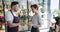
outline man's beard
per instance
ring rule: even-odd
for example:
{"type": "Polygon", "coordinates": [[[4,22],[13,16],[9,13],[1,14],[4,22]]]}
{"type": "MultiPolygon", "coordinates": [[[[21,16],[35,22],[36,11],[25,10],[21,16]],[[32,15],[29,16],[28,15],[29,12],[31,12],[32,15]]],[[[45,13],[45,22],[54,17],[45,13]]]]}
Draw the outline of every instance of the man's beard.
{"type": "Polygon", "coordinates": [[[17,12],[17,10],[13,10],[16,12],[17,12]]]}

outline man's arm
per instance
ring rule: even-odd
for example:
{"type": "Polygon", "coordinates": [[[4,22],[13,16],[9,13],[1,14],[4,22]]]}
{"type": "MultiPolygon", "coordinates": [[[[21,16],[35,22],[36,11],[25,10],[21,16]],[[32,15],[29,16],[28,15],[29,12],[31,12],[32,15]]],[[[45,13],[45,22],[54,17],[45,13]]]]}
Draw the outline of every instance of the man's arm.
{"type": "Polygon", "coordinates": [[[10,27],[15,27],[20,25],[20,23],[12,23],[12,21],[7,21],[7,25],[10,27]]]}
{"type": "Polygon", "coordinates": [[[5,15],[5,19],[7,23],[8,26],[10,27],[14,27],[19,25],[21,23],[13,23],[13,19],[14,19],[11,13],[9,12],[11,11],[7,11],[7,13],[5,15]]]}

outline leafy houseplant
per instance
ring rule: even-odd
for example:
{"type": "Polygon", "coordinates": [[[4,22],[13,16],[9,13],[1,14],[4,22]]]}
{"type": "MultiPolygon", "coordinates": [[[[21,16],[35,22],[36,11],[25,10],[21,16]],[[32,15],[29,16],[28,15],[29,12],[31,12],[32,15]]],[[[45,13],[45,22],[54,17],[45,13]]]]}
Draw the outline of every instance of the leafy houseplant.
{"type": "Polygon", "coordinates": [[[23,9],[25,10],[21,10],[23,11],[23,15],[20,17],[26,25],[28,21],[26,13],[27,13],[27,9],[23,9]]]}
{"type": "Polygon", "coordinates": [[[25,22],[23,23],[27,24],[29,19],[28,18],[32,17],[30,16],[24,16],[26,15],[19,17],[25,22]]]}
{"type": "Polygon", "coordinates": [[[21,18],[26,25],[27,21],[27,16],[23,15],[25,16],[21,16],[21,18]]]}
{"type": "Polygon", "coordinates": [[[56,12],[58,16],[56,17],[55,18],[56,22],[57,20],[56,24],[60,26],[60,10],[56,10],[56,12]]]}

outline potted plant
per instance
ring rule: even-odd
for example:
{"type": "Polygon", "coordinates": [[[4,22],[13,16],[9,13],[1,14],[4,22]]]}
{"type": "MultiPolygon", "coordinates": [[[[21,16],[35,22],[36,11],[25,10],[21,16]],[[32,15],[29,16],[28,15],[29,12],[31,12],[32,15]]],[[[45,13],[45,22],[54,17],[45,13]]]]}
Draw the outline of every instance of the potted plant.
{"type": "MultiPolygon", "coordinates": [[[[57,26],[60,27],[60,10],[56,10],[57,16],[55,17],[56,23],[57,26]]],[[[58,32],[60,32],[60,28],[58,28],[58,32]]]]}
{"type": "Polygon", "coordinates": [[[56,22],[57,20],[56,24],[60,26],[60,10],[56,10],[57,16],[55,18],[56,22]]]}

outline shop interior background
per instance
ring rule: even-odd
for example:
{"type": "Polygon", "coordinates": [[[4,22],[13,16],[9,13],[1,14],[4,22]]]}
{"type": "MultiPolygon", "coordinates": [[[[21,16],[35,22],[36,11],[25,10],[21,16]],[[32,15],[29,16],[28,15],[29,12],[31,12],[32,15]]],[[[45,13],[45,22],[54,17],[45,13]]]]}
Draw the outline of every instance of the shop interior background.
{"type": "Polygon", "coordinates": [[[27,24],[31,18],[34,14],[30,11],[31,9],[30,10],[30,5],[35,4],[37,4],[39,7],[39,11],[41,15],[42,21],[47,21],[44,19],[48,19],[46,18],[50,17],[51,20],[51,17],[49,16],[47,14],[48,11],[49,15],[53,15],[51,16],[54,17],[60,16],[60,9],[59,11],[60,7],[60,0],[0,0],[0,32],[5,32],[6,28],[6,26],[5,17],[4,17],[6,12],[10,10],[10,5],[12,1],[18,1],[19,3],[19,8],[17,12],[18,13],[20,14],[22,20],[24,20],[26,24],[23,26],[24,25],[19,25],[19,31],[26,30],[30,30],[29,26],[27,24]],[[25,15],[25,16],[24,17],[24,15],[25,15]],[[25,17],[26,16],[28,17],[25,17]]]}

